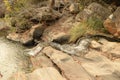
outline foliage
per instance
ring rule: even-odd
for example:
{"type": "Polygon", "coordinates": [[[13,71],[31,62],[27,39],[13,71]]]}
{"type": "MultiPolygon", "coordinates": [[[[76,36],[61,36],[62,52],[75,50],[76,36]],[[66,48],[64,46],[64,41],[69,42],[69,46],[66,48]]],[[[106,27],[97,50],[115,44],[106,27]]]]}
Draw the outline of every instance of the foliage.
{"type": "Polygon", "coordinates": [[[84,36],[88,34],[93,34],[100,33],[104,33],[105,31],[104,27],[103,26],[103,21],[101,19],[94,17],[90,17],[87,21],[79,23],[80,24],[76,25],[72,28],[71,27],[70,33],[70,37],[71,35],[69,42],[74,42],[79,38],[82,36],[84,36]]]}
{"type": "Polygon", "coordinates": [[[88,25],[87,24],[83,22],[84,23],[80,23],[71,28],[70,33],[70,38],[69,42],[74,42],[75,41],[81,36],[85,34],[86,30],[85,28],[87,27],[84,27],[88,25]]]}
{"type": "Polygon", "coordinates": [[[11,11],[11,6],[9,0],[3,0],[5,4],[6,8],[7,11],[11,11]]]}
{"type": "Polygon", "coordinates": [[[10,17],[13,15],[16,15],[14,14],[18,12],[22,9],[26,7],[24,6],[28,5],[26,4],[27,2],[27,0],[3,0],[6,7],[6,12],[5,16],[10,17]]]}

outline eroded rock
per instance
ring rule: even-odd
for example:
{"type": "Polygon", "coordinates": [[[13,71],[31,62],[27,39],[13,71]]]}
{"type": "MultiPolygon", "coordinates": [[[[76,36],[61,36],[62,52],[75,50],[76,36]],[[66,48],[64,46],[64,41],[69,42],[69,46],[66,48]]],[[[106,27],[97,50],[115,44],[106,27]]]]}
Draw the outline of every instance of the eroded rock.
{"type": "Polygon", "coordinates": [[[11,33],[6,37],[9,39],[14,41],[21,42],[23,44],[27,45],[28,44],[32,44],[30,45],[34,44],[34,40],[39,39],[40,39],[41,36],[45,28],[46,27],[40,24],[37,25],[33,26],[32,27],[31,29],[26,31],[23,33],[11,33]]]}
{"type": "Polygon", "coordinates": [[[106,19],[104,23],[104,27],[114,36],[118,38],[119,38],[120,34],[120,27],[119,29],[120,25],[120,16],[119,11],[120,13],[120,7],[118,7],[116,11],[107,18],[109,19],[106,19]]]}

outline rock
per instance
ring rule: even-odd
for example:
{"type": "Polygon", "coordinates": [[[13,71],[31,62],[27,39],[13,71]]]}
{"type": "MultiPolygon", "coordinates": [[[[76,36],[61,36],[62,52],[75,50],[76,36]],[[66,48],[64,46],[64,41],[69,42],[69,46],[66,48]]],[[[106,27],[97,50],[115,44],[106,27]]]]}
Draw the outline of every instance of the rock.
{"type": "Polygon", "coordinates": [[[67,44],[69,45],[66,44],[62,45],[59,45],[61,44],[51,42],[50,45],[54,48],[58,50],[62,51],[68,54],[73,55],[77,54],[79,52],[76,48],[75,50],[75,46],[67,44]]]}
{"type": "Polygon", "coordinates": [[[95,80],[100,80],[98,79],[103,80],[109,80],[107,79],[112,80],[119,80],[120,69],[117,67],[120,67],[120,64],[118,60],[118,62],[116,61],[117,62],[112,61],[106,57],[100,54],[104,54],[102,52],[94,51],[96,50],[92,50],[90,51],[89,52],[89,53],[85,55],[85,58],[75,57],[73,58],[77,61],[80,62],[84,69],[91,75],[95,77],[95,80]]]}
{"type": "Polygon", "coordinates": [[[111,13],[108,8],[105,7],[97,3],[92,3],[86,8],[90,10],[91,10],[93,14],[97,15],[99,17],[103,20],[105,20],[111,13]]]}
{"type": "Polygon", "coordinates": [[[54,63],[54,64],[58,65],[57,66],[61,71],[64,77],[65,76],[67,79],[72,80],[94,80],[94,78],[93,77],[88,74],[90,73],[87,73],[81,65],[72,59],[72,57],[60,51],[56,50],[51,47],[46,47],[43,51],[49,58],[50,56],[50,58],[54,63]]]}
{"type": "Polygon", "coordinates": [[[111,55],[111,59],[114,58],[120,58],[120,50],[119,52],[120,46],[119,48],[120,44],[120,43],[114,42],[110,42],[104,39],[100,39],[99,42],[102,43],[101,48],[102,52],[107,53],[110,55],[111,55]]]}
{"type": "Polygon", "coordinates": [[[58,12],[48,7],[41,7],[43,8],[38,8],[35,10],[37,14],[35,15],[34,16],[31,20],[36,20],[41,22],[44,21],[48,21],[55,20],[61,17],[61,14],[58,12]]]}
{"type": "Polygon", "coordinates": [[[41,24],[37,24],[37,25],[31,27],[30,32],[30,33],[33,38],[34,39],[39,40],[43,33],[46,27],[47,26],[45,26],[41,24]]]}
{"type": "Polygon", "coordinates": [[[11,33],[6,37],[9,39],[15,41],[20,42],[25,45],[27,45],[32,44],[30,45],[34,44],[34,40],[37,40],[35,39],[39,40],[45,28],[45,26],[38,24],[39,25],[32,26],[32,28],[31,29],[26,31],[23,33],[11,33]]]}
{"type": "Polygon", "coordinates": [[[119,13],[120,11],[120,7],[118,7],[116,11],[108,17],[109,18],[105,20],[104,25],[104,26],[108,31],[109,32],[114,36],[118,38],[119,38],[120,34],[120,27],[119,29],[120,23],[120,17],[119,13]]]}
{"type": "Polygon", "coordinates": [[[103,20],[104,20],[112,13],[109,11],[110,10],[105,7],[99,4],[94,2],[95,3],[92,3],[86,8],[76,16],[76,20],[80,21],[85,20],[87,20],[89,17],[94,16],[103,20]]]}
{"type": "Polygon", "coordinates": [[[80,11],[79,8],[79,4],[75,3],[72,3],[69,8],[69,11],[72,13],[78,13],[80,11]]]}
{"type": "Polygon", "coordinates": [[[24,32],[26,33],[19,34],[17,34],[21,36],[19,36],[20,38],[19,42],[25,45],[32,45],[34,43],[33,38],[31,34],[29,34],[29,31],[24,32]]]}
{"type": "Polygon", "coordinates": [[[97,50],[101,50],[102,45],[96,41],[94,40],[92,40],[90,44],[91,44],[90,47],[97,50]]]}
{"type": "Polygon", "coordinates": [[[65,16],[62,17],[62,18],[57,21],[54,25],[52,25],[45,29],[44,34],[43,32],[42,40],[49,42],[54,41],[56,41],[62,43],[67,42],[68,38],[69,40],[69,31],[71,28],[72,26],[73,28],[74,22],[73,15],[72,17],[70,16],[71,17],[65,16]],[[64,40],[65,40],[67,41],[63,41],[64,40]]]}
{"type": "Polygon", "coordinates": [[[70,36],[68,35],[65,35],[61,36],[57,38],[52,41],[53,42],[61,44],[64,44],[69,42],[70,36]]]}
{"type": "Polygon", "coordinates": [[[77,45],[75,44],[69,45],[71,44],[67,44],[59,45],[61,44],[51,42],[50,44],[52,47],[64,52],[71,55],[78,55],[78,54],[82,56],[83,55],[86,53],[87,53],[88,50],[90,45],[90,40],[88,39],[84,39],[80,41],[77,45]]]}
{"type": "Polygon", "coordinates": [[[40,53],[40,51],[44,48],[40,46],[37,46],[29,50],[25,50],[25,53],[30,56],[35,56],[40,53]]]}
{"type": "Polygon", "coordinates": [[[21,34],[15,33],[10,33],[7,37],[7,39],[18,42],[20,42],[25,45],[32,45],[33,44],[33,40],[32,36],[29,35],[28,31],[26,31],[26,32],[22,34],[21,32],[21,34]]]}
{"type": "Polygon", "coordinates": [[[30,57],[31,63],[32,63],[32,67],[35,69],[39,68],[43,68],[44,66],[44,68],[47,67],[53,67],[54,66],[52,62],[49,58],[44,55],[41,55],[44,53],[39,53],[38,55],[34,57],[30,57]]]}
{"type": "Polygon", "coordinates": [[[65,78],[60,75],[60,74],[55,68],[51,67],[47,67],[45,68],[40,68],[35,70],[31,73],[27,74],[20,72],[19,72],[14,75],[13,76],[13,77],[8,80],[67,80],[65,78]]]}
{"type": "Polygon", "coordinates": [[[16,33],[10,33],[9,35],[8,33],[7,39],[8,39],[19,42],[20,40],[20,35],[16,33]]]}
{"type": "Polygon", "coordinates": [[[88,9],[84,9],[84,10],[80,12],[77,14],[75,19],[78,21],[80,21],[84,20],[85,21],[86,20],[91,16],[92,12],[92,11],[88,9]]]}
{"type": "Polygon", "coordinates": [[[41,43],[37,44],[38,45],[34,47],[29,49],[25,49],[24,52],[27,56],[35,57],[36,56],[41,54],[39,53],[43,54],[41,52],[44,47],[48,46],[48,43],[44,42],[39,42],[41,43]]]}
{"type": "Polygon", "coordinates": [[[31,73],[27,74],[28,80],[67,80],[65,78],[60,75],[60,74],[55,68],[51,67],[46,67],[48,68],[44,68],[38,69],[31,73]],[[49,76],[50,76],[50,77],[49,78],[49,76]]]}
{"type": "Polygon", "coordinates": [[[65,78],[60,75],[60,74],[55,68],[51,67],[46,67],[48,68],[42,68],[38,69],[31,73],[26,76],[28,76],[28,80],[67,80],[65,78]]]}
{"type": "Polygon", "coordinates": [[[12,18],[11,22],[12,26],[16,27],[17,28],[17,32],[20,33],[22,33],[29,29],[33,26],[40,23],[45,23],[47,21],[48,22],[49,21],[53,21],[60,18],[62,16],[61,13],[60,13],[57,11],[48,7],[43,7],[37,8],[31,7],[33,8],[29,7],[31,8],[27,8],[27,10],[20,11],[18,14],[20,15],[14,15],[12,18]]]}

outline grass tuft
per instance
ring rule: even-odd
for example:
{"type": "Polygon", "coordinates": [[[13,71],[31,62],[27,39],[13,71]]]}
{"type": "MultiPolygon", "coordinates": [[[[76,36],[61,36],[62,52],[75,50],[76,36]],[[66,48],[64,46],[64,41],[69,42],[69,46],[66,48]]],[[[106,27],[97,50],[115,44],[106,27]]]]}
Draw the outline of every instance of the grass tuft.
{"type": "Polygon", "coordinates": [[[69,42],[74,42],[79,38],[83,36],[85,36],[89,34],[93,35],[94,33],[94,35],[98,33],[105,33],[106,31],[103,25],[103,21],[101,19],[94,17],[90,17],[87,21],[83,22],[80,23],[76,25],[72,28],[71,27],[70,34],[70,38],[69,42]]]}

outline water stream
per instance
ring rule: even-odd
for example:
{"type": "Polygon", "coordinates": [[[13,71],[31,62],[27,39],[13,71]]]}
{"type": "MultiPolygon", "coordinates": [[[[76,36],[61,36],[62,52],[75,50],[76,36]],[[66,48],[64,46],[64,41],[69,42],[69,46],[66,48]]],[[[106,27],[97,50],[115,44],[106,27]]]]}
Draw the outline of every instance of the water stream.
{"type": "Polygon", "coordinates": [[[3,76],[2,79],[0,79],[1,80],[8,80],[9,77],[14,73],[18,71],[24,70],[27,69],[27,68],[29,65],[28,57],[25,56],[23,52],[25,48],[26,47],[24,47],[21,45],[17,43],[10,41],[3,37],[0,37],[0,72],[2,75],[3,76]]]}

